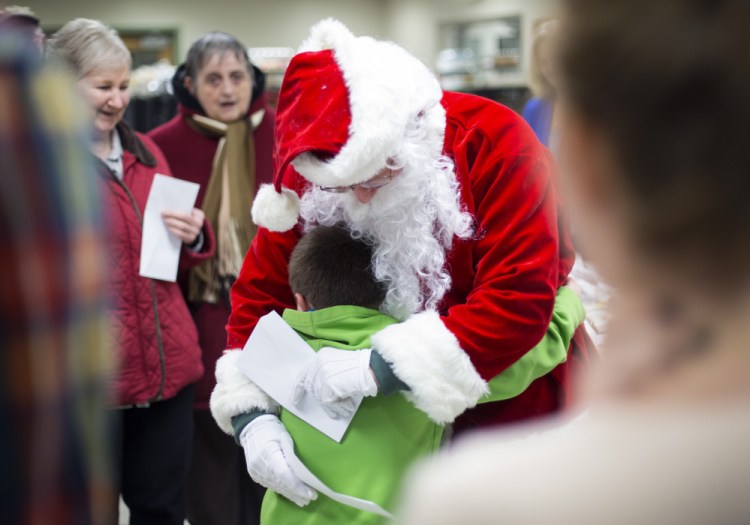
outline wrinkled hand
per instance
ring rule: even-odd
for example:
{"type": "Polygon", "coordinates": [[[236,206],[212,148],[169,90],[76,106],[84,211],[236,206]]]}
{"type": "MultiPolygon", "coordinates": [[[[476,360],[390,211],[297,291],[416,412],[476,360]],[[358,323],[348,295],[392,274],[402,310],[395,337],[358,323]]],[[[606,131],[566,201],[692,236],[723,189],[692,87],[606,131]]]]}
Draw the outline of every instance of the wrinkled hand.
{"type": "Polygon", "coordinates": [[[378,390],[370,365],[371,349],[357,350],[343,350],[327,347],[323,347],[311,362],[301,373],[297,380],[293,402],[299,405],[306,392],[323,404],[324,409],[333,417],[349,417],[354,413],[357,407],[357,401],[363,396],[375,396],[378,390]]]}
{"type": "Polygon", "coordinates": [[[190,214],[166,210],[162,212],[162,217],[169,231],[183,242],[188,245],[192,244],[199,235],[204,223],[205,217],[204,212],[198,208],[193,208],[190,214]]]}
{"type": "Polygon", "coordinates": [[[249,423],[242,431],[240,435],[240,442],[244,450],[248,473],[256,482],[285,497],[301,507],[305,506],[317,497],[317,492],[301,481],[292,471],[287,462],[281,447],[281,442],[285,441],[293,448],[292,438],[278,417],[274,415],[267,414],[258,417],[249,423]]]}

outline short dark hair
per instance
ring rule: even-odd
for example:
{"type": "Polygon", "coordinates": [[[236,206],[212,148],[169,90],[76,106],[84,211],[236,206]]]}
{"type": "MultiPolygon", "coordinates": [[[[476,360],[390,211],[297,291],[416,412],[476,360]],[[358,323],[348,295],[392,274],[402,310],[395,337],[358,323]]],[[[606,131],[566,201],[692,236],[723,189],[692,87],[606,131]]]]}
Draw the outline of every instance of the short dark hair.
{"type": "Polygon", "coordinates": [[[314,308],[319,309],[340,305],[352,305],[377,309],[385,299],[386,289],[384,284],[376,280],[372,267],[373,252],[371,243],[361,238],[355,239],[344,226],[318,226],[311,230],[298,242],[291,255],[289,265],[289,280],[292,291],[301,294],[314,308]]]}
{"type": "Polygon", "coordinates": [[[563,91],[571,108],[599,132],[613,152],[629,222],[630,235],[649,263],[665,274],[695,283],[691,286],[714,287],[717,293],[738,289],[736,281],[750,266],[750,205],[750,151],[747,128],[750,117],[750,47],[748,43],[750,4],[747,0],[568,0],[562,44],[563,91]]]}
{"type": "Polygon", "coordinates": [[[192,44],[188,52],[185,64],[185,74],[190,77],[195,78],[203,67],[208,59],[215,55],[223,55],[228,52],[234,54],[240,61],[244,62],[252,78],[253,67],[247,52],[247,48],[236,38],[230,34],[218,31],[212,31],[201,36],[192,44]]]}

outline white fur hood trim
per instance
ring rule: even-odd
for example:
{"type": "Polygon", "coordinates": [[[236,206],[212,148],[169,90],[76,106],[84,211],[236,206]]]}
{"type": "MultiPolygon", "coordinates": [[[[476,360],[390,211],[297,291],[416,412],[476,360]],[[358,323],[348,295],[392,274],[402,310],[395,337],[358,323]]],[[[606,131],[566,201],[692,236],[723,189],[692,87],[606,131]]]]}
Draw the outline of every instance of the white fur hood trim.
{"type": "Polygon", "coordinates": [[[279,405],[240,371],[236,364],[239,358],[241,349],[227,350],[216,363],[216,374],[217,384],[210,397],[210,409],[213,416],[221,430],[230,435],[234,435],[231,419],[235,416],[255,410],[261,410],[275,413],[279,411],[279,405]]]}
{"type": "Polygon", "coordinates": [[[402,323],[392,325],[373,335],[371,339],[373,348],[391,365],[395,375],[412,389],[404,395],[435,422],[441,424],[449,423],[466,410],[476,405],[479,399],[488,392],[487,383],[480,377],[466,354],[461,348],[455,336],[445,326],[436,312],[429,311],[413,315],[402,323]]]}

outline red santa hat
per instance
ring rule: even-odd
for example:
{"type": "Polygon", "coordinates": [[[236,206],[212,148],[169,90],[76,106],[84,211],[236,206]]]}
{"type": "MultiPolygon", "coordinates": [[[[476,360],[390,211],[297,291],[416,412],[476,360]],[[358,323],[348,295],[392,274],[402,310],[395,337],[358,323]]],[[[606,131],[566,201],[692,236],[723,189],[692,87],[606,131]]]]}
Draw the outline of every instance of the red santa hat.
{"type": "Polygon", "coordinates": [[[328,19],[317,24],[287,68],[278,99],[275,136],[275,175],[273,184],[263,185],[258,192],[252,210],[254,223],[273,231],[286,231],[297,225],[300,200],[295,192],[281,185],[285,175],[292,168],[311,183],[321,186],[348,186],[368,180],[385,167],[387,160],[398,148],[411,124],[419,118],[426,127],[426,139],[433,143],[437,155],[441,153],[446,114],[439,104],[442,94],[438,81],[423,63],[395,44],[366,37],[356,37],[339,21],[328,19]]]}

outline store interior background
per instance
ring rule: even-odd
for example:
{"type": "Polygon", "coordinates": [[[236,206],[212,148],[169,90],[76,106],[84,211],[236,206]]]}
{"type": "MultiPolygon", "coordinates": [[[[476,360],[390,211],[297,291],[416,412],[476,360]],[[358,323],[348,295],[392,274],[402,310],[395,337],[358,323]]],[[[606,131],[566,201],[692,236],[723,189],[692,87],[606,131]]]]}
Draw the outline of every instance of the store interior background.
{"type": "MultiPolygon", "coordinates": [[[[69,20],[80,17],[97,19],[115,28],[134,53],[134,74],[147,69],[161,58],[172,67],[183,62],[190,44],[206,31],[219,30],[233,34],[250,48],[285,48],[291,52],[299,46],[315,23],[327,17],[339,18],[355,35],[367,35],[394,41],[419,58],[432,70],[438,72],[438,56],[446,47],[446,27],[478,24],[480,31],[474,31],[474,38],[486,28],[486,37],[478,36],[485,48],[495,46],[492,22],[514,20],[518,25],[517,63],[489,76],[481,74],[480,56],[473,71],[454,67],[453,74],[440,76],[445,88],[476,93],[499,101],[520,112],[530,94],[528,82],[531,44],[535,25],[554,14],[554,0],[244,0],[33,0],[17,2],[29,6],[40,18],[45,33],[49,36],[69,20]]],[[[145,93],[142,84],[149,84],[149,74],[145,80],[136,78],[131,85],[131,102],[125,118],[133,127],[144,132],[169,119],[177,109],[171,94],[158,90],[154,94],[145,93]]],[[[271,71],[259,64],[268,74],[271,88],[280,83],[281,71],[271,71]]],[[[128,522],[128,510],[121,504],[120,525],[128,522]]],[[[170,69],[165,66],[160,74],[168,73],[170,69]]],[[[169,83],[162,78],[162,86],[169,83]]]]}
{"type": "Polygon", "coordinates": [[[134,55],[134,74],[131,88],[132,102],[125,119],[137,129],[144,132],[174,115],[175,105],[167,90],[173,66],[182,62],[191,43],[203,33],[214,29],[234,34],[251,49],[251,57],[268,75],[268,86],[272,103],[281,80],[285,63],[309,32],[310,27],[323,18],[331,17],[339,19],[358,35],[368,35],[393,41],[410,51],[437,73],[445,89],[471,92],[497,100],[520,112],[529,95],[528,77],[531,43],[535,25],[553,13],[555,0],[265,0],[237,2],[233,0],[101,0],[36,0],[27,4],[41,18],[43,30],[49,35],[72,18],[83,17],[97,19],[117,29],[134,55]],[[515,36],[507,29],[509,24],[518,29],[515,36]],[[457,53],[445,55],[445,49],[453,49],[457,53]],[[465,49],[472,47],[475,53],[467,55],[465,49]],[[500,42],[499,37],[511,38],[500,42]]]}

